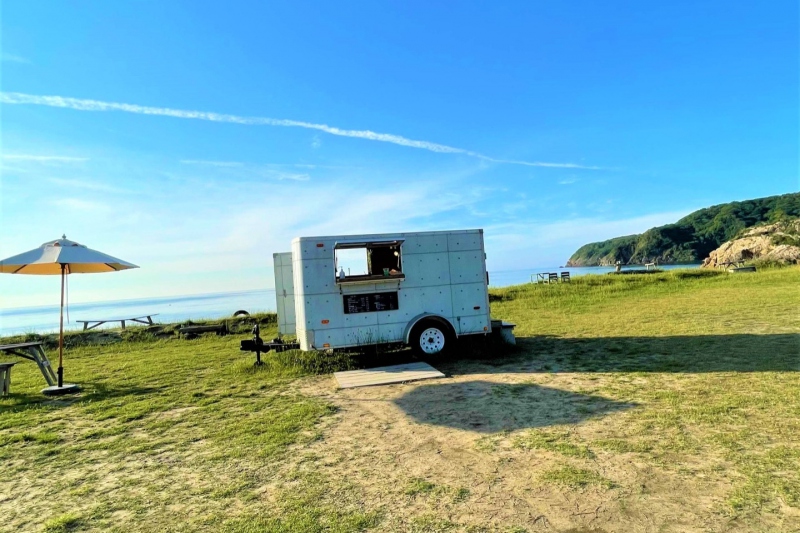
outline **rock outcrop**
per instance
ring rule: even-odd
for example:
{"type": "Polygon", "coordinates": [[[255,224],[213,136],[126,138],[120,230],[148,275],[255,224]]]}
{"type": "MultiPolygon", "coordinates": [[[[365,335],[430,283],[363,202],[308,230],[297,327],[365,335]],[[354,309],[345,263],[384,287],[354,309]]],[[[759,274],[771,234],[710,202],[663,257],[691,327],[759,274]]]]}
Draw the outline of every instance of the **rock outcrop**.
{"type": "Polygon", "coordinates": [[[741,261],[768,260],[784,263],[800,263],[800,220],[791,220],[752,228],[743,232],[740,236],[725,243],[711,253],[702,263],[702,267],[711,268],[733,264],[741,261]]]}

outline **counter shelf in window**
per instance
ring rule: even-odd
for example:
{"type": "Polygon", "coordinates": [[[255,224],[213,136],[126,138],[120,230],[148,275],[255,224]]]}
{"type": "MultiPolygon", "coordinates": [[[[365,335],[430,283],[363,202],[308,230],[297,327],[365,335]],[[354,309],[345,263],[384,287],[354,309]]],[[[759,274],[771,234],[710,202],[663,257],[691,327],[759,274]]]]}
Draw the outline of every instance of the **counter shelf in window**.
{"type": "Polygon", "coordinates": [[[375,274],[355,275],[347,276],[343,279],[336,278],[336,284],[364,283],[375,283],[386,282],[403,281],[405,278],[405,274],[401,272],[391,273],[387,277],[382,274],[375,274]]]}

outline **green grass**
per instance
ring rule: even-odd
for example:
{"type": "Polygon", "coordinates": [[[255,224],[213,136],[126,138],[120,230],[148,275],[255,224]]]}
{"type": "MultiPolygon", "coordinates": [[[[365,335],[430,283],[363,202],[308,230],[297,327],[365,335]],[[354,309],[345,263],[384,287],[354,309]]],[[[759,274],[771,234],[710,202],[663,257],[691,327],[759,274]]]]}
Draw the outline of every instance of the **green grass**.
{"type": "Polygon", "coordinates": [[[45,533],[65,533],[77,530],[81,525],[81,521],[80,517],[74,514],[69,513],[47,520],[44,524],[43,529],[45,533]]]}
{"type": "Polygon", "coordinates": [[[344,507],[331,500],[328,494],[332,487],[318,475],[308,474],[301,474],[296,485],[291,489],[279,493],[278,503],[273,512],[247,513],[240,517],[221,520],[217,531],[228,533],[343,533],[370,530],[380,523],[380,517],[377,513],[344,507]]]}
{"type": "Polygon", "coordinates": [[[620,276],[605,275],[576,277],[570,283],[521,285],[492,291],[492,314],[517,321],[516,334],[524,336],[568,333],[572,336],[619,337],[622,331],[627,336],[640,332],[644,334],[677,335],[757,332],[748,327],[763,318],[770,327],[780,326],[769,319],[780,317],[786,321],[783,325],[787,332],[797,332],[800,318],[797,313],[790,313],[789,305],[799,299],[795,294],[787,294],[785,290],[800,278],[800,268],[790,267],[751,274],[733,274],[718,270],[673,270],[657,274],[620,276]]]}
{"type": "Polygon", "coordinates": [[[532,368],[557,374],[568,373],[581,379],[589,392],[637,404],[639,408],[626,413],[620,425],[580,444],[570,441],[569,432],[530,432],[517,436],[512,444],[521,448],[542,449],[573,457],[590,454],[636,454],[655,465],[677,470],[691,463],[690,472],[723,472],[734,488],[724,497],[728,507],[722,511],[740,516],[774,510],[783,502],[796,507],[800,490],[800,445],[794,435],[800,435],[800,318],[800,267],[788,267],[749,274],[733,274],[717,271],[673,271],[647,276],[597,276],[574,279],[571,284],[518,286],[494,292],[493,314],[517,323],[522,350],[536,354],[532,368]]]}
{"type": "MultiPolygon", "coordinates": [[[[383,481],[399,467],[354,437],[346,457],[372,466],[357,476],[337,476],[317,454],[338,420],[356,415],[352,404],[339,411],[335,396],[303,392],[311,376],[408,356],[392,352],[316,354],[293,351],[265,357],[265,366],[253,367],[253,354],[239,351],[239,341],[250,336],[248,321],[232,322],[232,336],[205,335],[193,340],[177,339],[173,326],[70,334],[65,358],[66,380],[83,386],[81,395],[50,399],[39,394],[45,383],[36,366],[25,360],[13,368],[12,395],[0,399],[0,494],[14,494],[0,499],[3,527],[21,531],[228,531],[232,532],[509,531],[528,520],[525,514],[498,524],[468,509],[494,501],[501,508],[505,503],[492,476],[450,480],[446,459],[392,482],[383,481]]],[[[521,406],[503,431],[474,434],[464,453],[502,465],[535,459],[535,470],[511,469],[527,490],[554,490],[576,499],[589,490],[609,495],[610,516],[632,506],[669,501],[683,497],[673,488],[711,479],[715,491],[705,520],[735,520],[745,530],[782,530],[800,507],[800,373],[800,267],[789,267],[744,275],[710,271],[673,271],[645,276],[597,276],[574,279],[571,284],[519,286],[492,291],[492,315],[517,323],[518,349],[512,352],[493,345],[467,346],[440,364],[453,375],[479,364],[482,372],[516,376],[515,382],[494,381],[487,387],[486,405],[521,406]],[[556,401],[561,419],[547,419],[539,402],[556,401]]],[[[412,423],[414,438],[446,448],[451,434],[463,435],[469,431],[412,423]]],[[[261,316],[263,339],[275,336],[274,316],[261,316]]],[[[23,338],[46,340],[50,360],[55,360],[53,337],[30,334],[23,338]]],[[[552,507],[549,521],[560,519],[552,507]]],[[[449,449],[452,458],[464,451],[449,449]]],[[[391,416],[408,417],[399,409],[391,416]]]]}
{"type": "Polygon", "coordinates": [[[567,465],[562,467],[545,471],[540,477],[541,480],[548,483],[553,483],[575,489],[580,489],[592,485],[594,485],[609,489],[615,485],[612,482],[596,472],[589,470],[567,465]]]}
{"type": "MultiPolygon", "coordinates": [[[[204,523],[223,523],[230,509],[249,499],[253,489],[267,482],[290,447],[319,439],[319,421],[336,411],[330,404],[298,394],[291,385],[293,380],[330,364],[315,362],[315,354],[285,353],[261,367],[254,367],[252,354],[238,351],[239,336],[224,337],[206,336],[193,340],[139,336],[107,345],[79,345],[67,351],[65,362],[67,380],[80,383],[83,391],[79,396],[48,399],[37,393],[46,384],[34,365],[25,363],[15,366],[11,396],[0,400],[0,458],[9,477],[34,473],[43,485],[2,514],[21,529],[35,529],[35,522],[54,513],[61,517],[47,520],[48,531],[70,530],[69,513],[78,508],[83,522],[98,530],[149,530],[156,526],[201,528],[204,523]],[[189,516],[171,516],[170,506],[180,503],[200,512],[189,516]],[[121,513],[135,524],[122,528],[117,518],[121,513]]],[[[309,510],[311,522],[320,520],[309,510]]]]}
{"type": "Polygon", "coordinates": [[[621,439],[598,439],[591,443],[594,447],[611,452],[618,453],[646,453],[651,451],[652,447],[645,442],[634,442],[621,439]]]}
{"type": "Polygon", "coordinates": [[[514,442],[514,446],[524,449],[539,449],[557,453],[569,457],[591,458],[595,456],[587,446],[570,442],[570,434],[566,432],[562,433],[555,433],[540,431],[531,431],[516,438],[514,442]]]}
{"type": "Polygon", "coordinates": [[[413,478],[409,483],[409,484],[405,491],[405,495],[413,496],[430,493],[436,489],[436,485],[430,482],[420,478],[413,478]]]}

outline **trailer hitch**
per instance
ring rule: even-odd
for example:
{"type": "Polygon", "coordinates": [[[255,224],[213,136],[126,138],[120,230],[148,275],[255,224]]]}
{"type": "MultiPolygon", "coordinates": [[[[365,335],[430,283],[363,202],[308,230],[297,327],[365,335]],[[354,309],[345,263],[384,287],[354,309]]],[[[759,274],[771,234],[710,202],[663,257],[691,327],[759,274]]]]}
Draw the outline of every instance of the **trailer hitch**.
{"type": "Polygon", "coordinates": [[[288,343],[279,338],[276,338],[266,344],[260,337],[260,326],[256,323],[253,327],[252,331],[253,335],[253,339],[245,339],[240,342],[240,351],[248,351],[256,353],[256,359],[255,366],[259,366],[263,364],[261,357],[262,352],[266,353],[272,350],[276,352],[282,352],[288,350],[299,348],[299,343],[288,343]]]}

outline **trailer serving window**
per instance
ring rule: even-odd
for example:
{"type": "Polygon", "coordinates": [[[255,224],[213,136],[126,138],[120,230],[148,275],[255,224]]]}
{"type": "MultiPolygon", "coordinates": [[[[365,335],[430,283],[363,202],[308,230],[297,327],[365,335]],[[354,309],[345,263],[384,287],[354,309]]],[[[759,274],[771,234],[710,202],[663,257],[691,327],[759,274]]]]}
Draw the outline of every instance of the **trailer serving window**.
{"type": "Polygon", "coordinates": [[[402,271],[402,257],[401,250],[402,240],[392,240],[390,241],[364,242],[337,242],[335,248],[336,281],[340,283],[368,281],[405,279],[405,276],[402,271]]]}

